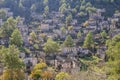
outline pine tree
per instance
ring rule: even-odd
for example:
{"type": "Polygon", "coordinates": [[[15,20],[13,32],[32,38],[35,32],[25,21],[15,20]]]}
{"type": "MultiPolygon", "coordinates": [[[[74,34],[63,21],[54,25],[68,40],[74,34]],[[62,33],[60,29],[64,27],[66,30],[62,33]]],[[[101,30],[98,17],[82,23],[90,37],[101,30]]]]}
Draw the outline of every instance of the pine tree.
{"type": "Polygon", "coordinates": [[[10,44],[13,44],[19,47],[21,47],[23,43],[23,41],[22,36],[19,30],[17,29],[15,29],[10,38],[10,44]]]}
{"type": "Polygon", "coordinates": [[[82,34],[80,30],[77,34],[77,38],[81,38],[82,34]]]}
{"type": "Polygon", "coordinates": [[[83,46],[87,48],[91,48],[93,44],[92,34],[93,33],[89,32],[86,37],[84,43],[84,45],[83,46]]]}
{"type": "Polygon", "coordinates": [[[33,42],[35,42],[37,38],[37,36],[35,32],[31,32],[30,35],[31,38],[33,42]]]}
{"type": "Polygon", "coordinates": [[[63,44],[65,47],[73,47],[74,46],[74,42],[71,36],[69,35],[68,35],[65,40],[63,44]]]}
{"type": "Polygon", "coordinates": [[[103,44],[106,40],[105,40],[107,37],[107,33],[104,31],[100,33],[102,38],[102,39],[103,44]]]}

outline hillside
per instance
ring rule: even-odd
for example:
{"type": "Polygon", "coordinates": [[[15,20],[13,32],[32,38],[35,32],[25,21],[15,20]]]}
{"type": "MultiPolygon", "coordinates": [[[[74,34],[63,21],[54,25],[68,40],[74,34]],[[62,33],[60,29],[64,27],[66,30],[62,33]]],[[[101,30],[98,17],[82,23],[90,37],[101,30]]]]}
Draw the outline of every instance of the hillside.
{"type": "Polygon", "coordinates": [[[86,17],[86,19],[89,14],[90,13],[95,12],[97,8],[103,9],[103,7],[106,11],[107,12],[103,14],[107,17],[110,16],[112,16],[115,11],[119,11],[120,5],[119,1],[120,1],[120,0],[4,0],[5,1],[1,2],[1,7],[7,7],[11,9],[11,11],[15,12],[14,13],[14,16],[19,16],[17,15],[24,17],[26,17],[29,22],[30,18],[30,12],[33,11],[43,14],[43,13],[45,10],[45,8],[48,8],[49,12],[55,11],[59,11],[63,12],[67,14],[72,14],[73,18],[76,18],[80,21],[78,22],[84,21],[83,17],[80,16],[82,16],[86,17]],[[82,18],[81,20],[78,18],[82,18]],[[79,16],[74,16],[77,15],[79,16]]]}
{"type": "Polygon", "coordinates": [[[120,80],[120,0],[0,0],[0,80],[120,80]]]}

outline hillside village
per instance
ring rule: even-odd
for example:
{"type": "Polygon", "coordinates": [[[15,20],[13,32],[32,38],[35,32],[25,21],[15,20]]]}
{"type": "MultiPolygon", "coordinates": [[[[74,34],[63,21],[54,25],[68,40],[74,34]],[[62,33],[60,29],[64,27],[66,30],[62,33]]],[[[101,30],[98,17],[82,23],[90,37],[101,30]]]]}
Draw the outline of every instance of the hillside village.
{"type": "MultiPolygon", "coordinates": [[[[6,21],[8,22],[11,20],[10,24],[7,25],[13,25],[15,19],[16,21],[15,27],[16,25],[16,27],[19,31],[22,37],[22,41],[23,41],[22,47],[19,47],[20,52],[19,57],[24,62],[25,66],[24,71],[25,75],[25,79],[23,80],[39,80],[37,79],[30,79],[29,77],[32,72],[32,70],[35,66],[35,65],[40,63],[42,62],[46,63],[46,65],[50,67],[54,70],[55,74],[61,72],[65,72],[70,74],[73,75],[76,73],[78,73],[83,70],[83,65],[85,70],[86,66],[84,65],[84,61],[85,57],[89,62],[89,58],[94,58],[95,56],[96,61],[98,58],[98,62],[94,64],[101,67],[101,66],[105,65],[106,59],[106,50],[109,48],[106,44],[107,39],[112,41],[114,36],[118,35],[120,32],[120,12],[117,12],[113,14],[113,16],[106,18],[106,17],[102,15],[107,12],[104,8],[100,9],[97,9],[95,13],[90,13],[88,17],[84,22],[80,23],[79,24],[78,19],[73,19],[69,16],[67,20],[65,20],[65,14],[58,11],[53,11],[46,15],[36,13],[35,11],[31,11],[31,15],[29,16],[33,19],[31,19],[31,23],[26,23],[26,18],[24,17],[19,17],[21,16],[16,17],[12,16],[15,14],[9,9],[11,8],[0,8],[2,9],[6,12],[5,19],[0,19],[0,46],[0,50],[2,46],[9,47],[11,36],[11,35],[7,37],[2,34],[2,32],[3,26],[7,26],[6,21]],[[55,45],[50,44],[49,40],[51,41],[55,41],[59,46],[55,45]],[[87,40],[90,43],[86,43],[87,40]],[[46,44],[49,43],[48,45],[46,44]]],[[[0,61],[0,74],[1,76],[4,72],[5,67],[2,65],[2,61],[0,61]]],[[[106,75],[104,75],[105,77],[101,76],[104,78],[99,80],[106,80],[106,75]]],[[[52,78],[50,79],[42,79],[45,80],[56,80],[52,78]]],[[[102,77],[96,74],[94,75],[97,76],[102,77]]],[[[67,10],[71,11],[71,8],[67,10]]],[[[0,80],[5,80],[1,78],[0,78],[0,80]]],[[[70,79],[66,79],[64,80],[68,80],[70,79]]],[[[75,80],[79,80],[81,79],[77,79],[75,80]]]]}
{"type": "MultiPolygon", "coordinates": [[[[62,26],[66,26],[62,19],[64,16],[65,15],[59,12],[53,12],[47,15],[51,17],[45,18],[41,15],[39,15],[34,12],[33,12],[31,16],[33,17],[34,23],[40,23],[38,24],[33,24],[27,25],[24,23],[25,19],[26,18],[23,18],[19,17],[19,22],[17,23],[17,27],[21,33],[22,35],[23,43],[24,41],[23,47],[24,47],[30,50],[29,53],[23,52],[20,53],[20,58],[22,58],[27,67],[29,60],[33,65],[29,67],[32,67],[38,63],[38,59],[40,58],[45,60],[46,63],[49,63],[47,64],[55,67],[53,68],[63,71],[68,72],[75,71],[79,71],[80,69],[81,64],[79,61],[79,57],[82,55],[96,55],[102,59],[103,61],[105,58],[105,52],[106,48],[105,44],[101,42],[102,40],[102,36],[99,34],[103,31],[106,31],[108,37],[105,38],[112,38],[112,37],[120,32],[119,26],[120,26],[119,21],[120,23],[120,13],[117,13],[113,15],[113,17],[106,19],[101,15],[106,11],[103,9],[97,9],[97,12],[92,14],[90,14],[89,19],[84,22],[85,23],[79,24],[77,23],[77,19],[76,21],[75,19],[70,22],[69,25],[72,28],[70,29],[65,29],[63,32],[62,26]],[[59,41],[59,42],[61,45],[69,34],[72,37],[74,45],[70,47],[64,46],[65,47],[61,47],[60,51],[55,54],[46,54],[43,49],[43,45],[46,41],[45,38],[51,38],[54,40],[59,41]],[[93,47],[94,47],[94,51],[89,49],[85,47],[80,46],[83,42],[84,41],[86,36],[89,32],[92,32],[93,37],[92,38],[95,43],[93,47]],[[30,35],[31,32],[34,32],[36,35],[37,40],[41,41],[36,43],[37,47],[34,46],[30,35]],[[77,36],[77,35],[79,31],[81,32],[80,36],[77,36]],[[114,27],[117,25],[118,25],[118,27],[114,27]],[[55,60],[55,65],[54,62],[54,58],[55,60]],[[96,46],[98,47],[95,47],[96,46]]],[[[6,40],[4,37],[1,37],[0,40],[0,45],[4,45],[7,46],[9,42],[7,38],[6,40]]],[[[3,9],[7,11],[7,17],[12,17],[13,13],[12,12],[11,13],[9,8],[7,8],[3,9]]],[[[0,25],[4,24],[4,22],[1,18],[0,21],[0,25]]]]}

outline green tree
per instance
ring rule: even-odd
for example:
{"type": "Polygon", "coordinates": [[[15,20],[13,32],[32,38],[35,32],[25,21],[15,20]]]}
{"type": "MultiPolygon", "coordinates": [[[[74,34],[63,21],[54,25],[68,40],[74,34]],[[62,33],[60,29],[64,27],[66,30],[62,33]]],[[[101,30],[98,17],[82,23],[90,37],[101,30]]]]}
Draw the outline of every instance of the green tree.
{"type": "Polygon", "coordinates": [[[65,27],[61,27],[60,29],[62,32],[63,35],[64,33],[65,35],[66,31],[65,27]]]}
{"type": "Polygon", "coordinates": [[[45,14],[48,14],[49,12],[49,7],[47,6],[45,6],[44,11],[45,14]]]}
{"type": "Polygon", "coordinates": [[[44,48],[43,48],[46,53],[54,53],[59,51],[59,45],[54,41],[53,41],[50,37],[44,45],[44,48]]]}
{"type": "Polygon", "coordinates": [[[72,13],[75,14],[77,13],[77,9],[75,7],[73,10],[72,8],[72,13]]]}
{"type": "Polygon", "coordinates": [[[22,35],[21,34],[19,30],[17,29],[15,29],[12,34],[10,38],[10,44],[13,44],[19,47],[21,47],[23,43],[22,35]]]}
{"type": "Polygon", "coordinates": [[[107,37],[107,35],[106,31],[102,31],[101,34],[102,37],[105,38],[107,37]]]}
{"type": "Polygon", "coordinates": [[[0,17],[1,19],[5,19],[6,17],[6,11],[2,9],[0,9],[0,17]]]}
{"type": "Polygon", "coordinates": [[[111,39],[113,40],[108,40],[106,43],[107,47],[108,47],[106,51],[107,58],[106,61],[107,59],[106,66],[106,73],[108,77],[108,80],[119,80],[120,78],[120,58],[119,60],[120,54],[119,55],[120,51],[120,34],[116,35],[116,36],[111,39]]]}
{"type": "Polygon", "coordinates": [[[23,62],[20,58],[19,60],[19,53],[20,53],[18,49],[13,45],[11,45],[7,48],[3,47],[2,48],[0,51],[0,55],[2,56],[2,60],[1,60],[4,65],[5,70],[3,74],[3,76],[5,80],[23,80],[24,78],[24,74],[23,69],[24,67],[23,62]]]}
{"type": "Polygon", "coordinates": [[[59,11],[62,13],[64,13],[67,9],[67,5],[68,4],[64,3],[59,7],[59,11]]]}
{"type": "Polygon", "coordinates": [[[9,38],[14,30],[16,29],[17,24],[16,20],[12,17],[11,17],[6,20],[8,21],[5,21],[1,28],[1,31],[3,32],[1,32],[3,36],[4,37],[5,37],[9,38]]]}
{"type": "Polygon", "coordinates": [[[31,11],[36,11],[36,5],[34,4],[32,4],[31,9],[30,7],[31,11]]]}
{"type": "Polygon", "coordinates": [[[39,45],[37,44],[35,44],[33,45],[35,49],[39,49],[39,45]]]}
{"type": "Polygon", "coordinates": [[[79,14],[78,12],[78,16],[82,16],[81,17],[85,15],[85,14],[82,10],[79,14]]]}
{"type": "Polygon", "coordinates": [[[43,49],[46,53],[50,53],[54,54],[54,67],[55,65],[56,53],[57,52],[58,52],[60,48],[58,44],[59,43],[57,43],[50,38],[49,37],[47,41],[44,45],[44,48],[43,49]]]}
{"type": "Polygon", "coordinates": [[[31,32],[30,35],[31,38],[33,42],[35,42],[37,38],[37,36],[35,32],[31,32]]]}
{"type": "Polygon", "coordinates": [[[85,10],[85,6],[80,6],[80,10],[82,11],[85,10]]]}
{"type": "Polygon", "coordinates": [[[92,46],[94,43],[92,38],[92,34],[93,33],[89,32],[86,37],[84,41],[84,45],[83,46],[87,48],[92,48],[92,46]]]}
{"type": "Polygon", "coordinates": [[[82,36],[82,34],[80,30],[77,34],[77,38],[81,38],[82,36]]]}
{"type": "Polygon", "coordinates": [[[94,7],[87,7],[86,10],[87,12],[92,13],[96,12],[96,8],[94,7]]]}
{"type": "Polygon", "coordinates": [[[87,2],[86,7],[92,7],[92,4],[89,2],[87,2]]]}
{"type": "Polygon", "coordinates": [[[19,16],[15,18],[17,19],[16,20],[17,24],[21,21],[21,17],[19,16]]]}
{"type": "Polygon", "coordinates": [[[73,47],[74,46],[74,42],[71,36],[69,35],[68,35],[65,40],[63,44],[65,47],[73,47]]]}
{"type": "Polygon", "coordinates": [[[102,42],[104,43],[106,38],[107,38],[107,33],[104,31],[100,33],[102,38],[102,42]]]}
{"type": "Polygon", "coordinates": [[[73,30],[73,26],[68,26],[68,31],[69,31],[73,30]]]}
{"type": "Polygon", "coordinates": [[[20,0],[19,3],[19,7],[22,8],[24,7],[22,1],[23,0],[20,0]]]}
{"type": "Polygon", "coordinates": [[[66,26],[71,23],[72,19],[72,15],[71,14],[67,16],[66,19],[66,26]]]}

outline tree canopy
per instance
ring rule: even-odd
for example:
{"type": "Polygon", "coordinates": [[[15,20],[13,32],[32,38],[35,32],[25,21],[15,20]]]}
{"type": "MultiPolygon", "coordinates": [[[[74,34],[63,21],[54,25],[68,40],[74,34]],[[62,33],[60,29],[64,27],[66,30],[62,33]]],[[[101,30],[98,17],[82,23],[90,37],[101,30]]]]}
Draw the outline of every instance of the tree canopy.
{"type": "Polygon", "coordinates": [[[120,64],[120,59],[119,61],[120,53],[119,55],[120,51],[119,49],[120,47],[120,34],[119,34],[115,36],[110,40],[107,40],[106,44],[108,48],[107,48],[106,52],[107,58],[107,65],[106,63],[107,69],[106,67],[107,71],[106,71],[108,75],[108,80],[112,79],[115,80],[119,80],[120,79],[119,75],[120,77],[120,70],[119,66],[120,68],[119,62],[120,64]]]}
{"type": "Polygon", "coordinates": [[[74,43],[72,37],[69,35],[68,35],[65,40],[63,44],[65,47],[70,47],[74,46],[74,43]]]}
{"type": "Polygon", "coordinates": [[[59,47],[58,43],[57,43],[50,38],[48,38],[47,42],[44,44],[44,48],[43,48],[46,53],[54,53],[59,51],[59,47]]]}
{"type": "Polygon", "coordinates": [[[1,60],[4,65],[4,68],[7,68],[4,70],[3,77],[4,79],[7,80],[23,80],[25,75],[23,70],[24,66],[23,62],[19,57],[20,52],[19,51],[14,45],[10,45],[8,48],[2,47],[2,49],[0,51],[0,56],[2,56],[2,59],[1,60]]]}
{"type": "Polygon", "coordinates": [[[15,29],[12,34],[10,38],[10,44],[13,44],[19,47],[21,47],[23,43],[22,35],[21,34],[19,30],[17,29],[15,29]]]}
{"type": "Polygon", "coordinates": [[[87,48],[91,48],[94,43],[93,44],[92,34],[93,33],[89,32],[86,37],[84,41],[84,45],[83,46],[87,48]]]}
{"type": "Polygon", "coordinates": [[[12,33],[16,28],[17,27],[17,23],[15,19],[12,17],[11,17],[7,19],[8,20],[4,22],[1,28],[2,33],[3,37],[10,37],[12,33]]]}

